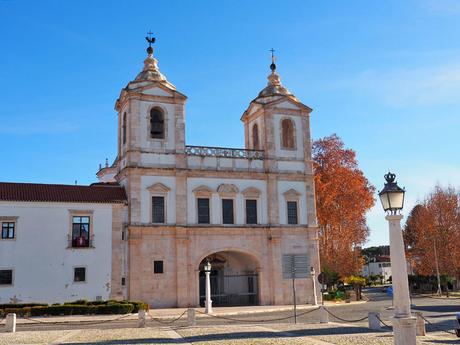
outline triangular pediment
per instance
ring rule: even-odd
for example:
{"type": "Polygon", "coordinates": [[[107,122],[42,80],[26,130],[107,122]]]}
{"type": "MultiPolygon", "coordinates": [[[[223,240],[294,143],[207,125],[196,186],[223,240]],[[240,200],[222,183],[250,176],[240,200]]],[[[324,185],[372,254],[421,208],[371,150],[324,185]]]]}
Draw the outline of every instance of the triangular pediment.
{"type": "Polygon", "coordinates": [[[290,109],[300,110],[300,107],[292,102],[288,101],[284,101],[282,102],[277,104],[277,108],[281,108],[290,109]]]}
{"type": "Polygon", "coordinates": [[[168,193],[170,190],[170,188],[161,183],[155,183],[147,188],[150,192],[157,193],[168,193]]]}
{"type": "Polygon", "coordinates": [[[270,107],[281,109],[286,109],[304,111],[311,112],[312,110],[311,108],[298,101],[295,97],[286,96],[282,98],[281,98],[268,103],[267,106],[270,107]]]}
{"type": "Polygon", "coordinates": [[[249,115],[254,113],[258,110],[261,109],[262,106],[258,104],[253,104],[248,108],[247,113],[249,115]]]}
{"type": "Polygon", "coordinates": [[[285,197],[286,198],[299,198],[302,194],[294,189],[289,189],[289,190],[283,193],[283,194],[285,197]]]}
{"type": "Polygon", "coordinates": [[[145,94],[157,96],[169,97],[173,97],[173,93],[170,91],[169,90],[167,91],[157,86],[149,88],[143,90],[142,93],[145,94]]]}
{"type": "Polygon", "coordinates": [[[248,198],[250,197],[254,197],[256,198],[260,196],[261,192],[260,190],[254,187],[249,187],[242,191],[242,193],[243,195],[248,198]]]}

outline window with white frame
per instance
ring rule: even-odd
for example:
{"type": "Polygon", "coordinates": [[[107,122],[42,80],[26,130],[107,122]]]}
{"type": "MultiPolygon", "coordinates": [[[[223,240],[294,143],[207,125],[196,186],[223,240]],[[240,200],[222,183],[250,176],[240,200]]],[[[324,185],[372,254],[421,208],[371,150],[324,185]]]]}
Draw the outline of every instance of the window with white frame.
{"type": "Polygon", "coordinates": [[[15,238],[16,222],[13,220],[7,220],[1,222],[1,239],[13,239],[15,238]]]}
{"type": "Polygon", "coordinates": [[[76,216],[72,216],[72,248],[85,247],[90,247],[90,215],[78,215],[76,216]]]}

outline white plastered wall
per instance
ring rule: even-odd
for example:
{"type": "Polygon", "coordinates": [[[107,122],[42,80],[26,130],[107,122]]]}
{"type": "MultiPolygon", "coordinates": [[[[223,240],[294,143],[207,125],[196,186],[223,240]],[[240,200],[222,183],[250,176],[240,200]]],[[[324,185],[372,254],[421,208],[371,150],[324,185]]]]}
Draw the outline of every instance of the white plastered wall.
{"type": "Polygon", "coordinates": [[[54,303],[82,299],[95,300],[98,295],[107,300],[110,295],[112,243],[112,206],[107,204],[100,204],[24,202],[0,202],[0,216],[17,217],[16,230],[16,238],[12,240],[0,240],[0,269],[13,269],[13,286],[0,286],[0,303],[6,303],[16,300],[20,302],[37,302],[54,303]],[[68,237],[71,225],[71,214],[70,210],[79,210],[92,211],[92,226],[94,237],[94,248],[86,248],[76,249],[68,248],[68,237]],[[74,273],[74,267],[86,267],[86,282],[73,283],[74,273]]]}
{"type": "Polygon", "coordinates": [[[166,196],[165,202],[166,222],[168,224],[174,224],[176,221],[176,190],[175,177],[153,176],[141,176],[141,185],[140,189],[141,193],[141,223],[147,224],[152,222],[151,206],[151,197],[156,194],[148,190],[149,187],[157,183],[161,183],[170,189],[166,196]]]}
{"type": "Polygon", "coordinates": [[[302,195],[299,196],[298,207],[298,220],[300,225],[307,225],[307,213],[308,213],[306,201],[306,186],[305,182],[293,181],[278,181],[278,190],[279,212],[279,223],[283,225],[287,225],[287,210],[286,199],[283,194],[291,189],[293,189],[302,195]]]}

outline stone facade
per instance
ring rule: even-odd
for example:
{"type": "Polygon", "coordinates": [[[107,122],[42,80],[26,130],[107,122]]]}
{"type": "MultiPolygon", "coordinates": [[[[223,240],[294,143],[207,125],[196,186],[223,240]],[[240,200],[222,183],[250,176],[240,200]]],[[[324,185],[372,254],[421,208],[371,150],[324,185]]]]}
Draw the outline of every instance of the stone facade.
{"type": "MultiPolygon", "coordinates": [[[[215,270],[214,293],[220,304],[292,304],[292,282],[287,271],[291,257],[297,270],[296,288],[298,303],[312,303],[314,294],[312,280],[309,274],[310,266],[320,271],[309,121],[311,109],[303,104],[282,85],[273,62],[268,84],[251,103],[241,118],[244,125],[245,149],[185,146],[185,97],[161,74],[151,49],[140,74],[122,90],[114,108],[118,111],[118,156],[113,165],[100,170],[97,175],[102,182],[117,182],[126,188],[128,207],[122,229],[114,228],[113,232],[125,232],[124,241],[112,239],[112,297],[147,301],[152,307],[181,307],[200,305],[200,274],[204,260],[210,259],[215,270]],[[205,200],[205,222],[198,220],[198,200],[205,200]],[[160,202],[160,218],[155,218],[154,201],[160,202]],[[234,298],[246,295],[254,296],[246,300],[234,298]],[[284,120],[291,121],[286,128],[281,127],[284,120]],[[231,200],[226,203],[233,210],[225,208],[224,200],[231,200]],[[252,221],[248,221],[248,212],[252,212],[252,221]],[[155,272],[157,265],[161,265],[161,272],[155,272]],[[282,146],[283,142],[288,142],[290,147],[282,146]],[[286,141],[283,135],[293,136],[286,141]],[[256,210],[248,208],[250,203],[256,210]]],[[[123,215],[114,211],[114,218],[119,219],[123,215]]]]}

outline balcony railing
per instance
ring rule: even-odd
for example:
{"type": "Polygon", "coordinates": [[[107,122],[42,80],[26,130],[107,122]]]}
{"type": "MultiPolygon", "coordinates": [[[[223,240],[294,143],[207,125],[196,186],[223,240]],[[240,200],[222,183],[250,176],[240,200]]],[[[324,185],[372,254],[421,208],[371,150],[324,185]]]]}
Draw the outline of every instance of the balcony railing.
{"type": "Polygon", "coordinates": [[[83,236],[75,237],[74,238],[70,235],[68,235],[68,248],[93,248],[94,246],[94,235],[90,235],[89,239],[83,236]]]}
{"type": "Polygon", "coordinates": [[[237,158],[250,159],[255,159],[264,160],[264,151],[260,150],[252,150],[232,148],[215,147],[199,146],[186,146],[186,153],[189,155],[207,157],[237,158]]]}

